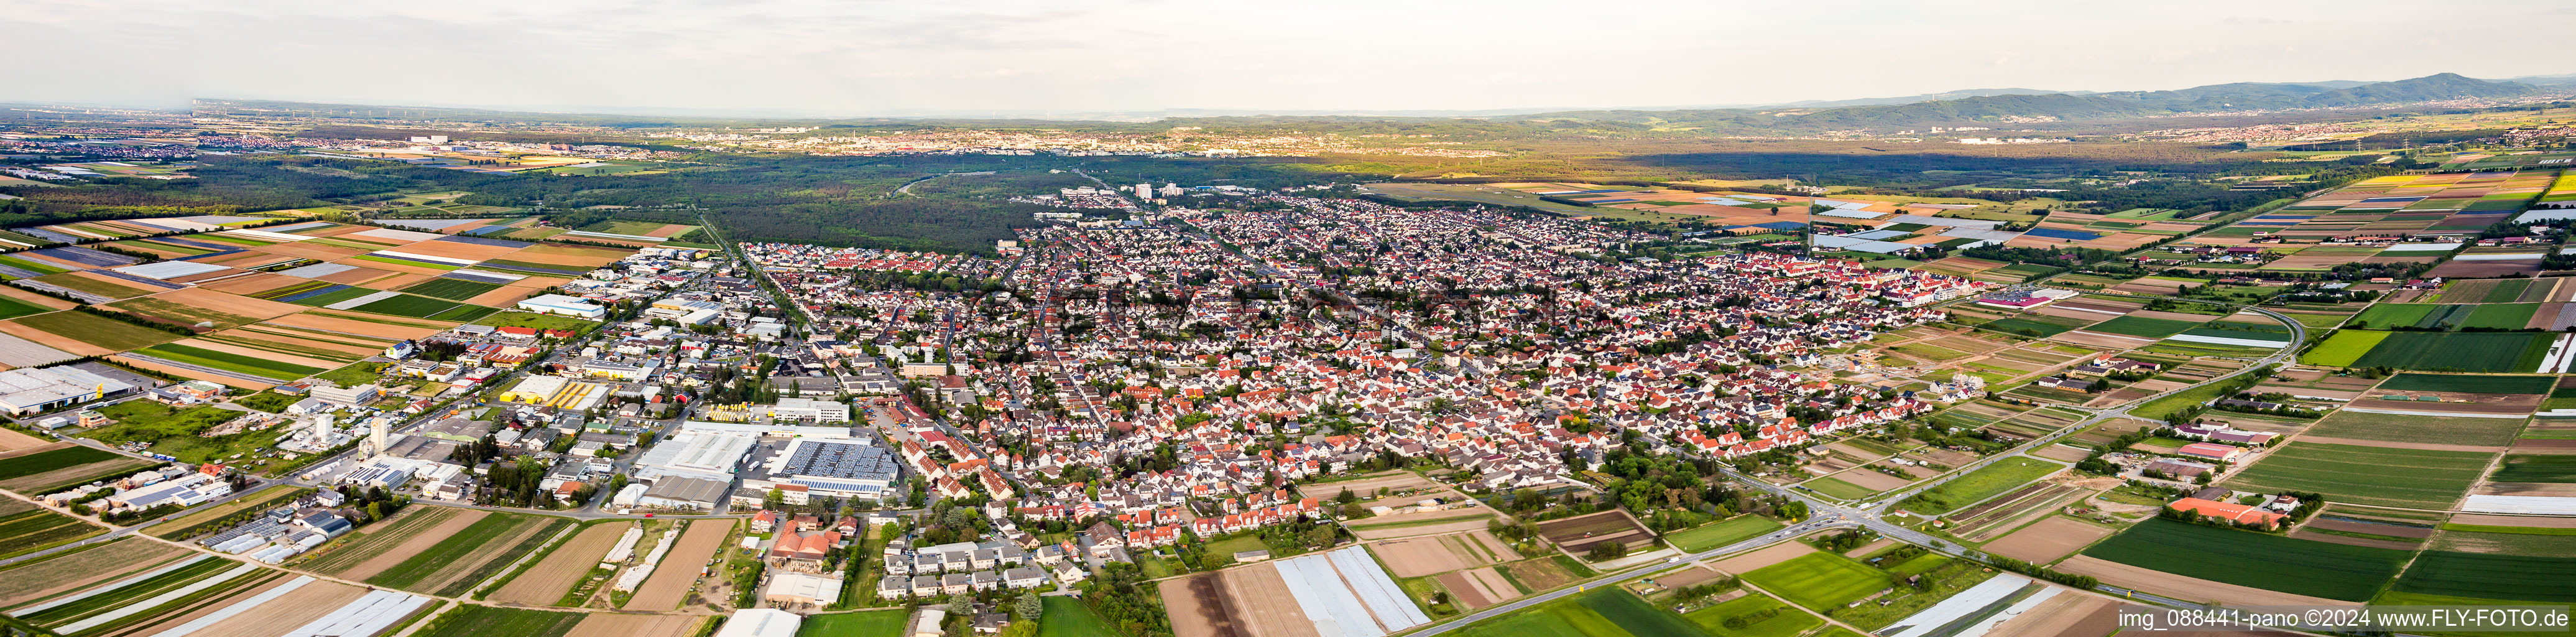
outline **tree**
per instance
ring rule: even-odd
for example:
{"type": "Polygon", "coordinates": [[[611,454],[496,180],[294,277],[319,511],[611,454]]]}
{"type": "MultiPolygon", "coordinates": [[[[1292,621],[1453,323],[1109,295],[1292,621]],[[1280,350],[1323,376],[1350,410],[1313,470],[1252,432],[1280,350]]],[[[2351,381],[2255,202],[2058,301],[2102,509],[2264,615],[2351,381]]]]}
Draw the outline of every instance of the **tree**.
{"type": "Polygon", "coordinates": [[[1022,621],[1034,623],[1039,619],[1043,611],[1042,601],[1035,591],[1025,593],[1014,603],[1014,611],[1022,621]]]}

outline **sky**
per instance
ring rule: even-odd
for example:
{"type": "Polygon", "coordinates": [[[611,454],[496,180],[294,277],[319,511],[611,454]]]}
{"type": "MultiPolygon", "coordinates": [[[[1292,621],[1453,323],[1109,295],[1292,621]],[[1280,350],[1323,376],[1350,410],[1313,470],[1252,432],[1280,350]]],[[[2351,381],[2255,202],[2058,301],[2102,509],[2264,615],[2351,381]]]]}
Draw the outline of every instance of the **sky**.
{"type": "Polygon", "coordinates": [[[1029,115],[1207,109],[1277,112],[1706,106],[1896,96],[1965,89],[2153,90],[2242,81],[2394,80],[2446,72],[2489,78],[2576,72],[2576,60],[2516,49],[2562,47],[2509,34],[2564,33],[2576,25],[2576,4],[2553,0],[2491,0],[2457,12],[2418,0],[2081,2],[2016,0],[1595,2],[1348,0],[1252,1],[874,1],[483,0],[286,2],[273,0],[68,2],[0,0],[18,60],[0,67],[0,101],[176,106],[196,97],[567,111],[825,115],[1029,115]]]}

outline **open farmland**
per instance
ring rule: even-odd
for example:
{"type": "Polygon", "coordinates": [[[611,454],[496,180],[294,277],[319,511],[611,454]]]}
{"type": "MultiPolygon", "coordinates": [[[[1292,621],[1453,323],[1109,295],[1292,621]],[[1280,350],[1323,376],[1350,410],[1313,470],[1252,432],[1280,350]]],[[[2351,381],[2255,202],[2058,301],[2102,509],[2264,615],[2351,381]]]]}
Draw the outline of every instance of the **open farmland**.
{"type": "Polygon", "coordinates": [[[157,567],[184,553],[193,559],[195,555],[175,546],[136,539],[118,539],[59,551],[0,566],[0,607],[10,606],[111,581],[157,567]]]}
{"type": "MultiPolygon", "coordinates": [[[[2493,333],[2387,332],[2364,353],[2351,359],[2347,367],[2387,367],[2412,370],[2440,370],[2490,373],[2507,372],[2527,372],[2536,368],[2547,355],[2556,335],[2518,332],[2493,333]]],[[[2330,353],[2311,352],[2305,360],[2313,364],[2332,365],[2364,340],[2355,337],[2340,344],[2336,342],[2342,333],[2357,330],[2342,330],[2317,349],[2321,351],[2332,349],[2330,353]]]]}
{"type": "Polygon", "coordinates": [[[2395,583],[2394,590],[2410,593],[2484,599],[2561,603],[2576,603],[2576,556],[2554,556],[2476,553],[2436,550],[2420,554],[2395,583]]]}
{"type": "Polygon", "coordinates": [[[73,517],[19,503],[13,500],[9,502],[28,508],[0,516],[0,557],[11,557],[49,548],[104,533],[107,529],[73,517]]]}
{"type": "Polygon", "coordinates": [[[535,549],[570,523],[562,518],[509,514],[492,514],[408,556],[402,561],[364,580],[372,584],[445,596],[462,594],[521,556],[535,549]]]}
{"type": "Polygon", "coordinates": [[[1596,544],[1611,541],[1621,542],[1633,550],[1642,547],[1653,539],[1653,534],[1620,509],[1539,523],[1540,535],[1570,552],[1581,553],[1596,544]]]}
{"type": "Polygon", "coordinates": [[[572,537],[548,553],[525,571],[516,575],[491,593],[488,600],[534,606],[552,605],[564,598],[568,591],[590,574],[620,536],[635,524],[611,522],[587,525],[572,537]]]}
{"type": "Polygon", "coordinates": [[[469,604],[456,608],[438,616],[425,627],[411,634],[415,637],[484,637],[502,635],[517,637],[563,637],[569,633],[589,615],[584,613],[514,609],[469,604]]]}
{"type": "Polygon", "coordinates": [[[2085,556],[2196,578],[2303,595],[2351,601],[2366,600],[2398,572],[2411,553],[2407,551],[2316,542],[2266,534],[2196,525],[2158,518],[2145,521],[2083,552],[2085,556]]]}
{"type": "Polygon", "coordinates": [[[178,339],[181,335],[72,310],[66,310],[17,318],[9,321],[37,332],[33,334],[11,330],[13,334],[42,344],[78,354],[100,354],[125,351],[178,339]],[[69,341],[73,344],[67,348],[63,341],[69,341]]]}
{"type": "Polygon", "coordinates": [[[2512,454],[2505,457],[2488,479],[2495,482],[2530,483],[2576,483],[2576,455],[2554,455],[2512,454]]]}
{"type": "Polygon", "coordinates": [[[1810,609],[1832,610],[1886,588],[1894,581],[1888,574],[1837,554],[1829,553],[1810,553],[1787,561],[1741,574],[1742,579],[1781,596],[1788,601],[1810,609]]]}
{"type": "Polygon", "coordinates": [[[2028,482],[2062,470],[2064,466],[2032,458],[2015,456],[2006,458],[1987,466],[1940,484],[1906,499],[1900,506],[1906,510],[1929,515],[1937,515],[2003,493],[2028,482]]]}
{"type": "Polygon", "coordinates": [[[1755,537],[1783,527],[1780,522],[1754,515],[1741,515],[1734,518],[1672,533],[1665,536],[1667,542],[1686,552],[1696,552],[1708,550],[1755,537]]]}
{"type": "Polygon", "coordinates": [[[698,577],[699,570],[713,557],[733,528],[734,520],[693,520],[671,550],[622,607],[627,610],[669,610],[678,607],[698,577]]]}
{"type": "Polygon", "coordinates": [[[1702,634],[1688,620],[1648,604],[1621,588],[1605,586],[1595,591],[1550,602],[1467,626],[1461,633],[1470,637],[1655,637],[1702,634]]]}
{"type": "Polygon", "coordinates": [[[2449,508],[2483,472],[2493,454],[2486,453],[2400,449],[2295,442],[2276,449],[2223,484],[2232,489],[2262,492],[2290,490],[2324,493],[2330,500],[2360,504],[2417,508],[2449,508]]]}
{"type": "Polygon", "coordinates": [[[2413,414],[2388,414],[2341,410],[2303,432],[2302,436],[2347,440],[2448,445],[2465,445],[2499,447],[2511,444],[2523,426],[2523,418],[2444,417],[2413,414]]]}

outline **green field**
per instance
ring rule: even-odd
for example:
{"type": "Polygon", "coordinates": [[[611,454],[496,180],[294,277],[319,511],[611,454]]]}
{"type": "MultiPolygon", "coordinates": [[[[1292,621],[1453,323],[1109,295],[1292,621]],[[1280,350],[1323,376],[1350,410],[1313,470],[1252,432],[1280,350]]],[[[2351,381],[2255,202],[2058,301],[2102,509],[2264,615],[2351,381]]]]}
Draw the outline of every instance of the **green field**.
{"type": "Polygon", "coordinates": [[[56,274],[71,271],[64,268],[12,255],[0,255],[0,264],[44,274],[56,274]]]}
{"type": "Polygon", "coordinates": [[[322,307],[375,293],[380,290],[351,286],[348,287],[296,300],[289,303],[311,307],[322,307]]]}
{"type": "Polygon", "coordinates": [[[0,480],[12,479],[90,463],[127,457],[115,453],[87,446],[72,446],[49,451],[0,459],[0,480]]]}
{"type": "Polygon", "coordinates": [[[52,547],[104,533],[108,530],[73,517],[39,509],[32,509],[0,516],[0,558],[12,557],[52,547]]]}
{"type": "Polygon", "coordinates": [[[2576,602],[2576,557],[2475,553],[2435,550],[2423,552],[2396,582],[2393,590],[2420,594],[2560,603],[2576,602]]]}
{"type": "Polygon", "coordinates": [[[2380,303],[2372,305],[2352,318],[2353,322],[2357,327],[2370,327],[2383,328],[2413,326],[2422,321],[2433,311],[2443,306],[2437,304],[2395,303],[2380,303]]]}
{"type": "Polygon", "coordinates": [[[482,563],[466,563],[468,555],[490,543],[501,540],[533,525],[542,526],[534,534],[522,540],[519,548],[532,550],[571,522],[559,518],[497,513],[486,516],[438,544],[366,580],[370,584],[413,590],[432,577],[453,569],[464,568],[476,575],[460,578],[434,591],[422,591],[444,596],[461,594],[527,550],[507,551],[491,556],[482,563]]]}
{"type": "Polygon", "coordinates": [[[525,327],[543,330],[550,329],[560,329],[584,332],[599,326],[601,322],[559,315],[543,314],[513,310],[496,313],[474,321],[473,324],[497,327],[525,327]]]}
{"type": "Polygon", "coordinates": [[[2400,373],[2379,384],[2380,389],[2396,391],[2420,391],[2513,394],[2543,394],[2551,392],[2558,377],[2551,375],[2481,375],[2400,373]]]}
{"type": "Polygon", "coordinates": [[[65,310],[11,319],[14,323],[103,348],[121,352],[178,339],[181,335],[72,310],[65,310]]]}
{"type": "Polygon", "coordinates": [[[491,283],[461,279],[436,278],[402,290],[406,293],[459,301],[463,301],[499,288],[503,285],[491,283]]]}
{"type": "Polygon", "coordinates": [[[1638,637],[1693,636],[1702,634],[1690,620],[1650,605],[1621,588],[1603,587],[1590,592],[1542,604],[1471,625],[1460,633],[1472,637],[1638,637]]]}
{"type": "Polygon", "coordinates": [[[463,304],[456,301],[404,294],[349,308],[353,311],[417,318],[443,320],[471,320],[498,310],[463,304]],[[471,308],[483,310],[482,314],[477,314],[470,318],[448,319],[442,317],[461,308],[471,308]]]}
{"type": "Polygon", "coordinates": [[[96,591],[78,600],[32,612],[17,614],[16,618],[41,626],[56,628],[95,615],[149,600],[160,595],[173,592],[240,566],[239,562],[209,557],[170,571],[108,590],[96,591]]]}
{"type": "Polygon", "coordinates": [[[2541,483],[2576,483],[2576,455],[2550,455],[2508,454],[2488,480],[2495,482],[2541,483]]]}
{"type": "MultiPolygon", "coordinates": [[[[2211,527],[2157,518],[2148,520],[2085,550],[2082,555],[2164,572],[2262,589],[2348,601],[2365,601],[2400,570],[2411,551],[2346,545],[2295,539],[2284,536],[2211,527]]],[[[2160,591],[2176,594],[2192,591],[2160,591]]]]}
{"type": "Polygon", "coordinates": [[[2401,449],[2295,442],[2277,449],[2225,482],[2224,486],[2245,491],[2270,492],[2292,490],[2322,493],[2331,501],[2411,508],[2449,508],[2484,471],[2493,453],[2401,449]]]}
{"type": "Polygon", "coordinates": [[[2343,329],[2334,332],[2324,341],[2300,356],[2300,361],[2305,364],[2336,367],[2350,367],[2384,341],[2392,332],[2343,329]]]}
{"type": "Polygon", "coordinates": [[[1059,596],[1045,596],[1041,598],[1043,606],[1041,624],[1039,633],[1040,637],[1118,637],[1126,634],[1109,624],[1107,620],[1077,597],[1059,596]]]}
{"type": "Polygon", "coordinates": [[[2524,372],[2537,368],[2555,339],[2555,335],[2536,333],[2469,333],[2393,332],[2349,366],[2368,367],[2384,366],[2398,369],[2479,372],[2524,372]]]}
{"type": "Polygon", "coordinates": [[[2119,317],[2085,328],[2089,331],[2152,338],[2165,338],[2201,325],[2196,322],[2129,315],[2119,317]]]}
{"type": "Polygon", "coordinates": [[[2464,328],[2483,328],[2509,330],[2522,330],[2542,305],[2537,303],[2479,304],[2460,325],[2464,328]]]}
{"type": "Polygon", "coordinates": [[[0,295],[0,319],[32,315],[52,311],[51,309],[14,298],[0,295]]]}
{"type": "Polygon", "coordinates": [[[1837,554],[1820,552],[1807,554],[1784,562],[1743,573],[1742,579],[1780,596],[1787,601],[1809,609],[1824,611],[1838,608],[1886,588],[1895,580],[1888,574],[1837,554]]]}
{"type": "Polygon", "coordinates": [[[501,635],[517,637],[562,637],[589,615],[584,613],[530,610],[466,604],[440,615],[427,626],[411,634],[415,637],[483,637],[501,635]]]}
{"type": "Polygon", "coordinates": [[[1695,553],[1712,549],[1755,537],[1783,527],[1781,522],[1754,515],[1740,515],[1734,518],[1667,534],[1665,540],[1683,551],[1695,553]]]}
{"type": "Polygon", "coordinates": [[[911,613],[900,609],[818,614],[806,617],[796,633],[796,637],[905,637],[905,625],[911,613]]]}
{"type": "Polygon", "coordinates": [[[1770,597],[1756,593],[1687,613],[1684,617],[1710,634],[1722,637],[1793,637],[1824,624],[1824,620],[1770,597]],[[1725,627],[1728,619],[1743,618],[1745,626],[1739,629],[1725,627]]]}
{"type": "Polygon", "coordinates": [[[290,381],[326,371],[326,369],[171,343],[166,343],[135,350],[135,353],[173,361],[235,372],[282,381],[290,381]]]}
{"type": "Polygon", "coordinates": [[[2026,457],[2015,456],[2004,459],[1946,482],[1908,498],[1900,504],[1902,509],[1919,513],[1937,515],[2008,491],[2014,488],[2065,468],[2061,465],[2026,457]]]}
{"type": "Polygon", "coordinates": [[[1802,484],[1802,488],[1830,497],[1843,500],[1855,500],[1867,497],[1877,492],[1852,483],[1831,477],[1820,477],[1802,484]]]}
{"type": "MultiPolygon", "coordinates": [[[[2524,425],[2524,418],[2439,417],[2407,414],[2384,414],[2339,410],[2302,434],[2322,437],[2420,443],[2499,446],[2510,445],[2524,425]]],[[[2405,406],[2403,402],[2369,401],[2370,406],[2405,406]]]]}

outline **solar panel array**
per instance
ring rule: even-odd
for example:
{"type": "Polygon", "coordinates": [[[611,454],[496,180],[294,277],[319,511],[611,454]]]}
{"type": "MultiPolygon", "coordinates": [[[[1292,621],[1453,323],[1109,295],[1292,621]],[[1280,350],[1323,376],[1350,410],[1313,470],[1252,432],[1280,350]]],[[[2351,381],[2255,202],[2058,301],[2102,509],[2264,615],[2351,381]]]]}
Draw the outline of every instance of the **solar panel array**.
{"type": "Polygon", "coordinates": [[[897,471],[893,456],[879,447],[859,444],[805,441],[798,445],[781,473],[795,475],[857,479],[891,479],[897,471]]]}

